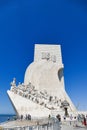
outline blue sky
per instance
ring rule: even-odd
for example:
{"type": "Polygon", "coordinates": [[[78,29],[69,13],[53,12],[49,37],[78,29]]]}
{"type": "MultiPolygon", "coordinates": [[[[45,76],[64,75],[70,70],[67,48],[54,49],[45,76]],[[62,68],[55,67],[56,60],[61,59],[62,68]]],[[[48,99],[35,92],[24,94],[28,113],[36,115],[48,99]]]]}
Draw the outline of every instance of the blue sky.
{"type": "Polygon", "coordinates": [[[66,89],[67,92],[76,106],[81,110],[87,110],[87,55],[87,2],[84,0],[70,0],[72,1],[66,0],[2,0],[4,1],[0,1],[0,113],[14,113],[14,111],[9,100],[6,91],[11,88],[10,87],[10,83],[15,76],[17,80],[17,82],[23,82],[24,78],[25,71],[27,67],[33,60],[34,45],[35,43],[46,44],[60,44],[62,48],[62,55],[64,66],[65,85],[66,89]]]}

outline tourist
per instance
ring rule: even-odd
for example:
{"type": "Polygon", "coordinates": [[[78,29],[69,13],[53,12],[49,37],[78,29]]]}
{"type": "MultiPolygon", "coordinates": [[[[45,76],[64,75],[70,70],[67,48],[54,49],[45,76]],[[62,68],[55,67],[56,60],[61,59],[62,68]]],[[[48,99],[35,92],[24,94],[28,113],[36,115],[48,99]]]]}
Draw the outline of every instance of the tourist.
{"type": "Polygon", "coordinates": [[[9,116],[8,118],[8,122],[10,120],[9,116]]]}
{"type": "Polygon", "coordinates": [[[48,119],[52,118],[51,117],[51,115],[49,113],[48,119]]]}
{"type": "Polygon", "coordinates": [[[23,119],[23,115],[21,115],[21,121],[23,119]]]}
{"type": "Polygon", "coordinates": [[[59,114],[55,117],[57,118],[60,123],[61,121],[61,116],[59,114]]]}
{"type": "Polygon", "coordinates": [[[86,122],[87,120],[87,114],[86,116],[86,122]]]}
{"type": "Polygon", "coordinates": [[[28,114],[28,120],[31,120],[31,116],[32,115],[28,114]]]}
{"type": "Polygon", "coordinates": [[[83,123],[86,127],[86,118],[84,116],[83,123]]]}
{"type": "Polygon", "coordinates": [[[71,113],[70,118],[70,124],[71,126],[72,122],[73,117],[71,113]]]}

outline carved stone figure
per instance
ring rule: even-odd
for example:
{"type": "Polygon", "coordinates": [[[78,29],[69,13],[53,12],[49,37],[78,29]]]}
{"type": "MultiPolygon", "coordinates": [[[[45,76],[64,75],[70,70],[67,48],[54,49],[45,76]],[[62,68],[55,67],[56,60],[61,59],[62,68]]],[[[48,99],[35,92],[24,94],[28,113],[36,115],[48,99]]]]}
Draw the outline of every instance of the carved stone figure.
{"type": "Polygon", "coordinates": [[[13,81],[9,84],[11,84],[11,86],[15,87],[16,85],[16,78],[13,78],[13,81]]]}

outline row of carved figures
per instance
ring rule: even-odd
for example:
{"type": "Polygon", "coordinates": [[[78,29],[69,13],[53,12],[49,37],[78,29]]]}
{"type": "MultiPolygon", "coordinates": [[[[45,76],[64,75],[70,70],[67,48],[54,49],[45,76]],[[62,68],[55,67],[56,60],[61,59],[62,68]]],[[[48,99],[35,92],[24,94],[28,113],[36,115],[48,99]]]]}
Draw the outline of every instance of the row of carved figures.
{"type": "Polygon", "coordinates": [[[54,97],[50,95],[45,91],[47,90],[42,91],[44,92],[36,90],[34,86],[30,83],[28,85],[20,84],[20,82],[18,86],[16,86],[16,82],[14,78],[13,82],[11,82],[11,91],[14,92],[14,93],[19,95],[32,101],[35,103],[36,103],[45,107],[52,110],[57,109],[61,107],[61,99],[58,99],[56,96],[54,97]]]}

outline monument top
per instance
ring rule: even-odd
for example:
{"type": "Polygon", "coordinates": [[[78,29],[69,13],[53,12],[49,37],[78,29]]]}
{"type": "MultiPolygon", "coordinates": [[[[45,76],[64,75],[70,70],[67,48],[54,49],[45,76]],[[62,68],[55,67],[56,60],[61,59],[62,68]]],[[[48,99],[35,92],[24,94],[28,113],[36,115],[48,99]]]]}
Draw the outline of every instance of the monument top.
{"type": "Polygon", "coordinates": [[[49,44],[51,45],[43,44],[35,44],[34,57],[34,61],[37,62],[41,60],[45,60],[52,61],[55,63],[60,64],[62,64],[61,48],[61,46],[59,45],[53,45],[49,44]]]}

